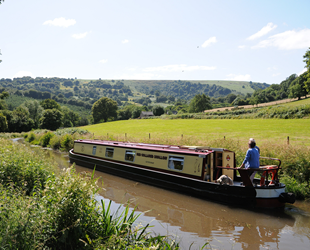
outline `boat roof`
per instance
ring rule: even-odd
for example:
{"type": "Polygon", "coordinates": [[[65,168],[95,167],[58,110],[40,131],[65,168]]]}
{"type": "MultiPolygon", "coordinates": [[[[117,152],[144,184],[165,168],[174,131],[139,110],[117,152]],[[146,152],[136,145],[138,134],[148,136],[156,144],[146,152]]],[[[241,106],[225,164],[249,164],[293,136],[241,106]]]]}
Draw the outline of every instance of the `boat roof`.
{"type": "Polygon", "coordinates": [[[113,141],[92,139],[78,139],[80,140],[75,140],[76,143],[84,143],[100,145],[106,146],[117,147],[123,147],[137,149],[151,150],[155,151],[170,152],[182,153],[201,154],[207,155],[215,151],[223,151],[226,149],[220,148],[214,148],[203,146],[189,146],[185,145],[181,146],[171,145],[158,144],[140,143],[125,142],[117,141],[113,141]]]}

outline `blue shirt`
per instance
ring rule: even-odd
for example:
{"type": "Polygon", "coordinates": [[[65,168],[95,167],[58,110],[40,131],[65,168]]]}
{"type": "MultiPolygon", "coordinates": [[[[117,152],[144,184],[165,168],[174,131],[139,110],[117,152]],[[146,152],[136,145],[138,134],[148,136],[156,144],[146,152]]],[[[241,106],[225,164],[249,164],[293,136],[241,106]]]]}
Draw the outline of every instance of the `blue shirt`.
{"type": "Polygon", "coordinates": [[[244,165],[245,163],[245,168],[259,168],[260,165],[259,160],[260,155],[257,149],[255,148],[249,148],[247,151],[245,158],[243,162],[244,165]]]}

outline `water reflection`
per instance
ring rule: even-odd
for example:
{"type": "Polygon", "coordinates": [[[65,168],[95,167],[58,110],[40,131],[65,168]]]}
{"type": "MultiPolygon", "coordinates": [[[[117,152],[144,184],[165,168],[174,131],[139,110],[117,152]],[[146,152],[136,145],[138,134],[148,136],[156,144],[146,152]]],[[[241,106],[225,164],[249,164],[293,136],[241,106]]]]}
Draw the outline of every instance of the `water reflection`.
{"type": "MultiPolygon", "coordinates": [[[[94,177],[99,177],[103,181],[102,188],[99,199],[103,198],[114,201],[113,206],[116,209],[120,204],[126,204],[129,200],[131,209],[135,207],[137,211],[142,213],[139,219],[145,224],[151,222],[154,226],[152,229],[155,233],[163,235],[167,233],[177,235],[181,243],[182,249],[189,249],[193,242],[192,249],[197,249],[209,240],[211,249],[217,249],[308,249],[310,244],[310,219],[309,210],[293,206],[289,206],[283,211],[266,212],[252,211],[220,204],[203,200],[169,191],[103,173],[97,171],[94,177]]],[[[54,158],[61,168],[70,166],[67,154],[57,153],[47,150],[47,154],[54,158]]],[[[78,166],[76,167],[77,172],[92,172],[92,170],[78,166]]]]}

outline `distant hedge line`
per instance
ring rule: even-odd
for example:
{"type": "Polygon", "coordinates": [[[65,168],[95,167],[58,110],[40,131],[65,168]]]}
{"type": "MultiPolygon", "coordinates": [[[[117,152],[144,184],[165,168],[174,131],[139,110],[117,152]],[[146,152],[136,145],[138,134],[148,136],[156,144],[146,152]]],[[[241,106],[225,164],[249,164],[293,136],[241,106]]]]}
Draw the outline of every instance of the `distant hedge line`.
{"type": "Polygon", "coordinates": [[[276,118],[281,119],[292,119],[305,118],[309,117],[310,113],[310,104],[296,107],[277,106],[273,107],[269,107],[246,109],[239,109],[231,111],[230,110],[205,113],[185,113],[174,115],[163,115],[161,119],[252,119],[259,118],[272,119],[276,118]]]}

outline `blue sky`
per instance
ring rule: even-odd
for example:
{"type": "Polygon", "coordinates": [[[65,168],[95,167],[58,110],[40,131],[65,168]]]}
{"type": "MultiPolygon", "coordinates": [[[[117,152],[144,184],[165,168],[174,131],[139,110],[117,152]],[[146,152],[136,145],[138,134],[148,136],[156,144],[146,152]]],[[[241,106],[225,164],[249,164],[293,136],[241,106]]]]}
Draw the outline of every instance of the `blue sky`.
{"type": "Polygon", "coordinates": [[[0,78],[10,78],[23,76],[42,77],[59,77],[89,79],[130,79],[203,80],[240,80],[271,83],[279,83],[292,74],[301,74],[304,68],[303,56],[310,46],[310,20],[309,16],[310,0],[298,1],[272,1],[193,0],[87,0],[6,0],[0,7],[0,47],[1,51],[0,78]]]}

